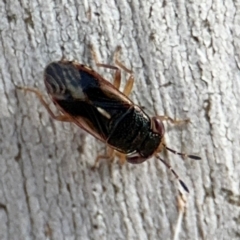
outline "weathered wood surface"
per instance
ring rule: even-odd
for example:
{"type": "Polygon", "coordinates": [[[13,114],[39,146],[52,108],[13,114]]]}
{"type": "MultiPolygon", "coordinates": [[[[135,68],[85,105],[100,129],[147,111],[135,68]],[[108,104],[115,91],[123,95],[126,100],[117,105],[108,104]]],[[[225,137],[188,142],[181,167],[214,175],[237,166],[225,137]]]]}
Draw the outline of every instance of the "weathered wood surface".
{"type": "MultiPolygon", "coordinates": [[[[104,152],[104,146],[96,140],[71,124],[53,121],[33,94],[25,94],[15,88],[13,84],[34,86],[45,92],[43,80],[43,69],[50,61],[59,59],[63,56],[90,65],[95,68],[87,44],[93,44],[102,63],[112,63],[112,58],[115,48],[120,45],[123,49],[121,59],[133,71],[136,80],[131,98],[146,109],[150,115],[165,114],[175,118],[191,118],[191,123],[185,126],[176,126],[166,123],[167,132],[166,137],[167,144],[174,149],[199,155],[203,161],[196,161],[188,159],[183,162],[179,157],[170,153],[163,157],[171,163],[190,189],[187,206],[178,235],[179,239],[240,239],[240,199],[239,182],[240,172],[239,149],[240,130],[239,126],[240,86],[239,78],[240,52],[240,4],[236,1],[152,1],[50,1],[0,1],[0,155],[0,239],[154,239],[173,239],[179,214],[177,204],[178,186],[172,176],[160,162],[153,158],[139,166],[112,164],[103,161],[95,172],[90,169],[97,155],[104,152]]],[[[108,79],[112,80],[112,70],[96,69],[108,79]]],[[[126,75],[122,76],[125,83],[126,75]]]]}

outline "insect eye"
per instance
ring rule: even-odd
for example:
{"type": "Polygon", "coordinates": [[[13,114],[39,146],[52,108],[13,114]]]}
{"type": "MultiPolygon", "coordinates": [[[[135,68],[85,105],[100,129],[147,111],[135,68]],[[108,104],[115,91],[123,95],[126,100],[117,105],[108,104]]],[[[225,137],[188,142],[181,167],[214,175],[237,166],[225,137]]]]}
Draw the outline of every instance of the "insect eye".
{"type": "Polygon", "coordinates": [[[162,137],[164,135],[165,131],[165,130],[164,126],[162,122],[159,118],[155,117],[153,117],[152,120],[152,130],[157,133],[162,137]]]}

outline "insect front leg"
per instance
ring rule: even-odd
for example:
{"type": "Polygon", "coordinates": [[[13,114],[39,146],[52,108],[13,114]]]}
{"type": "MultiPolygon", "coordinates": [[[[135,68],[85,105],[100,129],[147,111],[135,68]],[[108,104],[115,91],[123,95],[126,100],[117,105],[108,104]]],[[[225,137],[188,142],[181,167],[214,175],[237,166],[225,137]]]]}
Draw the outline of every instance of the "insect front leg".
{"type": "Polygon", "coordinates": [[[27,92],[33,92],[38,98],[42,104],[46,109],[52,118],[59,121],[66,122],[72,122],[72,119],[67,115],[55,115],[49,107],[45,100],[44,101],[43,95],[40,91],[34,88],[18,86],[15,86],[19,89],[23,90],[27,92]]]}
{"type": "Polygon", "coordinates": [[[122,165],[126,162],[126,155],[122,153],[118,152],[112,148],[111,147],[107,147],[107,153],[104,155],[99,155],[97,156],[94,164],[93,169],[96,169],[101,159],[105,159],[111,162],[113,162],[113,161],[116,155],[119,160],[121,166],[122,165]]]}
{"type": "Polygon", "coordinates": [[[106,159],[112,162],[114,158],[115,154],[114,153],[114,149],[107,147],[107,153],[104,155],[99,155],[97,156],[94,164],[92,168],[94,170],[98,168],[99,163],[101,159],[106,159]]]}
{"type": "Polygon", "coordinates": [[[122,165],[126,163],[126,155],[117,151],[114,151],[115,154],[119,160],[121,166],[122,165]]]}

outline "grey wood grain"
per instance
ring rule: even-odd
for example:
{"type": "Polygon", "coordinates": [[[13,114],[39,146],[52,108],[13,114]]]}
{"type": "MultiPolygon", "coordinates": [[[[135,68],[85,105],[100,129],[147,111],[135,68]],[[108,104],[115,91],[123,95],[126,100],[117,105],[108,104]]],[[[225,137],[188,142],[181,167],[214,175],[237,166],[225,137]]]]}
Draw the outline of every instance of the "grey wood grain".
{"type": "MultiPolygon", "coordinates": [[[[240,196],[239,185],[240,169],[239,126],[240,84],[239,80],[240,52],[239,30],[240,6],[237,1],[121,1],[18,1],[0,1],[0,186],[0,239],[143,239],[239,239],[240,233],[240,196]],[[187,125],[175,126],[166,122],[166,144],[176,150],[198,155],[202,157],[201,162],[188,159],[182,161],[180,157],[170,153],[161,156],[171,164],[190,189],[190,193],[187,197],[187,205],[178,230],[176,228],[179,215],[178,200],[178,183],[161,162],[153,158],[140,165],[119,165],[116,158],[113,164],[103,160],[96,171],[91,170],[97,155],[104,153],[104,145],[72,124],[53,121],[35,96],[15,89],[15,85],[36,87],[46,95],[43,79],[43,70],[48,63],[63,57],[89,65],[98,71],[107,79],[112,80],[114,72],[94,66],[88,46],[93,43],[101,63],[113,63],[113,55],[117,45],[122,47],[121,61],[134,72],[135,84],[131,97],[137,104],[141,105],[150,116],[164,114],[174,118],[183,119],[190,118],[191,122],[187,125]]],[[[126,81],[127,75],[123,72],[123,85],[126,81]]],[[[55,109],[52,103],[50,108],[55,109]]]]}

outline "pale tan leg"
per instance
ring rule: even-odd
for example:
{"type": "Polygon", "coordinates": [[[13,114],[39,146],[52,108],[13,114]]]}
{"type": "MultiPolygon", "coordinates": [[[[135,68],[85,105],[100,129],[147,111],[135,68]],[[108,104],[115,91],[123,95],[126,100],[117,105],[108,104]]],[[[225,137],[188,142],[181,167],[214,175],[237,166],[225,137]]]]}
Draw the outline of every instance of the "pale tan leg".
{"type": "Polygon", "coordinates": [[[99,163],[101,159],[106,159],[111,161],[112,162],[114,158],[115,154],[114,149],[113,149],[109,147],[107,147],[107,153],[104,155],[99,155],[97,156],[94,164],[93,169],[96,169],[97,168],[99,163]]]}
{"type": "Polygon", "coordinates": [[[173,119],[167,116],[155,116],[162,121],[170,121],[171,123],[179,125],[180,124],[184,124],[190,122],[190,119],[186,119],[180,120],[173,119]]]}
{"type": "Polygon", "coordinates": [[[99,163],[101,159],[106,159],[110,161],[112,163],[115,157],[117,157],[119,159],[120,165],[123,165],[126,161],[126,155],[115,150],[110,147],[107,146],[107,153],[104,155],[98,155],[96,159],[94,164],[93,169],[96,169],[98,167],[98,163],[99,163]]]}
{"type": "Polygon", "coordinates": [[[128,78],[128,79],[123,91],[123,93],[127,96],[129,96],[132,90],[134,82],[134,79],[132,75],[128,78]]]}
{"type": "Polygon", "coordinates": [[[126,96],[130,96],[129,95],[131,92],[133,87],[134,81],[134,79],[132,71],[126,67],[123,63],[118,60],[119,58],[119,54],[121,50],[121,47],[117,47],[114,58],[115,58],[115,64],[125,71],[130,74],[130,77],[129,77],[125,86],[123,92],[126,96]]]}
{"type": "Polygon", "coordinates": [[[97,63],[95,64],[99,67],[102,67],[111,69],[115,70],[113,85],[118,89],[120,88],[121,80],[121,73],[120,69],[112,65],[104,64],[97,63]]]}
{"type": "Polygon", "coordinates": [[[119,89],[121,82],[121,72],[119,68],[115,66],[112,65],[99,63],[96,53],[92,46],[90,46],[92,56],[95,62],[98,67],[102,67],[111,69],[115,70],[115,72],[113,84],[117,89],[119,89]]]}
{"type": "Polygon", "coordinates": [[[132,74],[132,71],[125,66],[120,60],[119,62],[119,54],[121,50],[121,48],[119,45],[116,50],[114,55],[115,63],[115,64],[125,71],[130,74],[132,74]]]}
{"type": "Polygon", "coordinates": [[[67,122],[72,122],[72,119],[67,115],[60,115],[56,116],[49,107],[45,100],[44,101],[43,95],[40,91],[34,88],[19,86],[15,86],[19,89],[23,90],[27,92],[33,92],[38,98],[42,104],[46,109],[52,118],[58,121],[67,122]]]}
{"type": "MultiPolygon", "coordinates": [[[[132,73],[132,71],[130,70],[118,60],[119,54],[119,53],[121,49],[122,48],[118,47],[114,55],[115,63],[117,65],[125,71],[130,74],[130,77],[128,79],[123,91],[123,92],[127,97],[130,94],[133,86],[134,80],[132,73]]],[[[99,63],[96,53],[93,48],[94,47],[90,46],[92,55],[95,62],[98,67],[102,67],[111,69],[115,70],[115,74],[113,84],[118,90],[120,88],[121,80],[121,72],[119,68],[115,66],[112,65],[99,63]]]]}
{"type": "Polygon", "coordinates": [[[118,157],[119,161],[119,162],[121,166],[126,163],[126,154],[125,154],[118,152],[115,151],[115,155],[118,157]]]}

